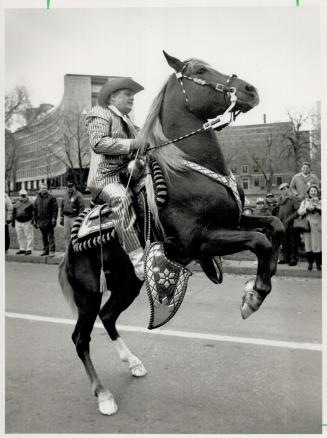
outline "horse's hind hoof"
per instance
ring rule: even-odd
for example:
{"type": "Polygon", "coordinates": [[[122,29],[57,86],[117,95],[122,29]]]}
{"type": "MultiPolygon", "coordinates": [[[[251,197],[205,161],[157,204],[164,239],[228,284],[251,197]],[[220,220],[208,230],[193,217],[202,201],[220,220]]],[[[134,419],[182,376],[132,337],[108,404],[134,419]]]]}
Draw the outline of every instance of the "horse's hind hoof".
{"type": "Polygon", "coordinates": [[[130,369],[133,376],[138,377],[142,377],[146,375],[147,373],[147,371],[142,363],[138,363],[140,364],[137,364],[130,366],[130,369]]]}
{"type": "Polygon", "coordinates": [[[98,396],[98,406],[99,412],[103,415],[111,415],[115,414],[118,410],[118,408],[112,394],[108,391],[107,392],[101,393],[98,396]]]}
{"type": "Polygon", "coordinates": [[[260,308],[262,301],[261,297],[260,296],[257,291],[253,289],[255,283],[255,279],[249,279],[245,285],[245,287],[244,294],[242,298],[242,303],[240,308],[241,312],[242,319],[244,320],[248,318],[249,316],[260,308]]]}

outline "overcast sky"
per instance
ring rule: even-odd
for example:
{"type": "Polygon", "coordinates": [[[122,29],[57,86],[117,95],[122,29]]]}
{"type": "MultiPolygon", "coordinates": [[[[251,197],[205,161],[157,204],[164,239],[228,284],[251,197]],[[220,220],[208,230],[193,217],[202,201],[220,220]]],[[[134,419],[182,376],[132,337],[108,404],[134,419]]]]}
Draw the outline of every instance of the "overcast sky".
{"type": "Polygon", "coordinates": [[[162,54],[162,49],[183,60],[193,56],[204,60],[223,73],[234,73],[256,86],[259,91],[261,101],[258,107],[238,119],[240,124],[262,123],[263,113],[267,113],[267,122],[287,121],[287,109],[309,112],[321,98],[320,81],[321,73],[320,50],[320,24],[318,7],[295,7],[295,3],[289,7],[146,7],[71,9],[55,9],[55,0],[52,0],[52,9],[5,9],[5,88],[7,92],[17,85],[25,85],[29,90],[34,106],[46,101],[58,106],[63,94],[63,76],[68,73],[73,74],[116,75],[131,76],[145,86],[145,90],[136,96],[135,109],[136,123],[142,124],[152,101],[171,72],[162,54]]]}

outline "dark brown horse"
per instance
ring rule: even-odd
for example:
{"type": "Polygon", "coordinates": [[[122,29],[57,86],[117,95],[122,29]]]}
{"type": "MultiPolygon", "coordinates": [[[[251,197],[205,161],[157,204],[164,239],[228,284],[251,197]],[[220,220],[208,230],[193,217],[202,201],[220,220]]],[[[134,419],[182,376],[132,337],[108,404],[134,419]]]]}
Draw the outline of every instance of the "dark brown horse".
{"type": "MultiPolygon", "coordinates": [[[[213,261],[213,257],[249,250],[256,254],[258,261],[257,277],[247,282],[241,306],[242,317],[245,318],[258,309],[271,289],[271,276],[275,274],[280,243],[284,232],[281,222],[273,217],[257,217],[241,215],[241,205],[231,188],[214,179],[230,180],[231,176],[218,142],[217,134],[211,129],[202,128],[208,119],[214,119],[215,126],[217,115],[222,114],[230,107],[234,95],[238,98],[231,112],[247,112],[259,102],[257,91],[253,86],[233,75],[227,76],[218,72],[204,62],[194,59],[183,62],[166,54],[167,61],[174,71],[153,103],[142,132],[144,142],[150,145],[147,154],[157,160],[165,174],[169,196],[165,205],[158,211],[154,200],[151,176],[147,176],[146,186],[150,208],[161,233],[167,257],[185,265],[197,259],[211,279],[215,280],[216,276],[213,261]],[[258,227],[265,230],[265,234],[257,231],[258,227]]],[[[138,295],[142,284],[136,277],[131,263],[117,241],[112,241],[104,247],[103,257],[107,283],[111,293],[109,300],[100,308],[101,299],[99,278],[101,263],[99,251],[93,249],[83,252],[74,252],[71,244],[59,268],[59,281],[65,296],[77,305],[78,317],[72,337],[90,380],[93,393],[97,396],[100,412],[109,415],[117,412],[117,406],[111,393],[102,386],[90,358],[89,350],[90,336],[95,320],[98,315],[117,349],[121,360],[127,363],[133,376],[144,376],[146,371],[142,363],[127,347],[116,330],[116,320],[138,295]]],[[[241,203],[244,195],[239,187],[241,203]]]]}

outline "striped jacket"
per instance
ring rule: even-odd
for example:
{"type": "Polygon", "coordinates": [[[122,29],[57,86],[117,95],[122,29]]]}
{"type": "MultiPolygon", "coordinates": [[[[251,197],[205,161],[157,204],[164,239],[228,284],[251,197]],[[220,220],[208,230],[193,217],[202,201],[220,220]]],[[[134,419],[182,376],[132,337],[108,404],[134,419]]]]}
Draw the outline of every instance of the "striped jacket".
{"type": "Polygon", "coordinates": [[[111,182],[119,182],[119,172],[121,165],[131,160],[130,151],[130,147],[131,139],[135,138],[137,133],[137,129],[128,117],[122,115],[112,104],[109,108],[105,108],[98,106],[93,107],[86,118],[86,125],[89,137],[91,147],[90,168],[87,184],[90,189],[101,189],[111,182]]]}

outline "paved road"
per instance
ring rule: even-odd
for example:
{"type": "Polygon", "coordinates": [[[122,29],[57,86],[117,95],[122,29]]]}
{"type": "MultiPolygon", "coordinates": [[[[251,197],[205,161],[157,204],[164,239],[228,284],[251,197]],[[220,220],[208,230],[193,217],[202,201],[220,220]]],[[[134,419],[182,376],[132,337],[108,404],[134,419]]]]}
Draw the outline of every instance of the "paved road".
{"type": "Polygon", "coordinates": [[[243,286],[248,277],[226,275],[223,285],[216,287],[199,272],[193,275],[183,304],[173,320],[161,329],[152,332],[145,330],[149,317],[149,309],[144,289],[133,306],[121,316],[122,335],[128,345],[142,360],[148,370],[148,375],[141,379],[132,378],[118,358],[103,329],[95,328],[92,338],[91,350],[95,365],[103,382],[113,392],[119,407],[118,413],[111,417],[101,416],[96,410],[96,401],[90,392],[88,381],[70,340],[72,315],[59,291],[56,280],[57,266],[13,263],[6,263],[6,433],[13,433],[284,433],[321,433],[321,279],[274,278],[272,293],[259,312],[246,321],[241,320],[239,309],[243,286]]]}

